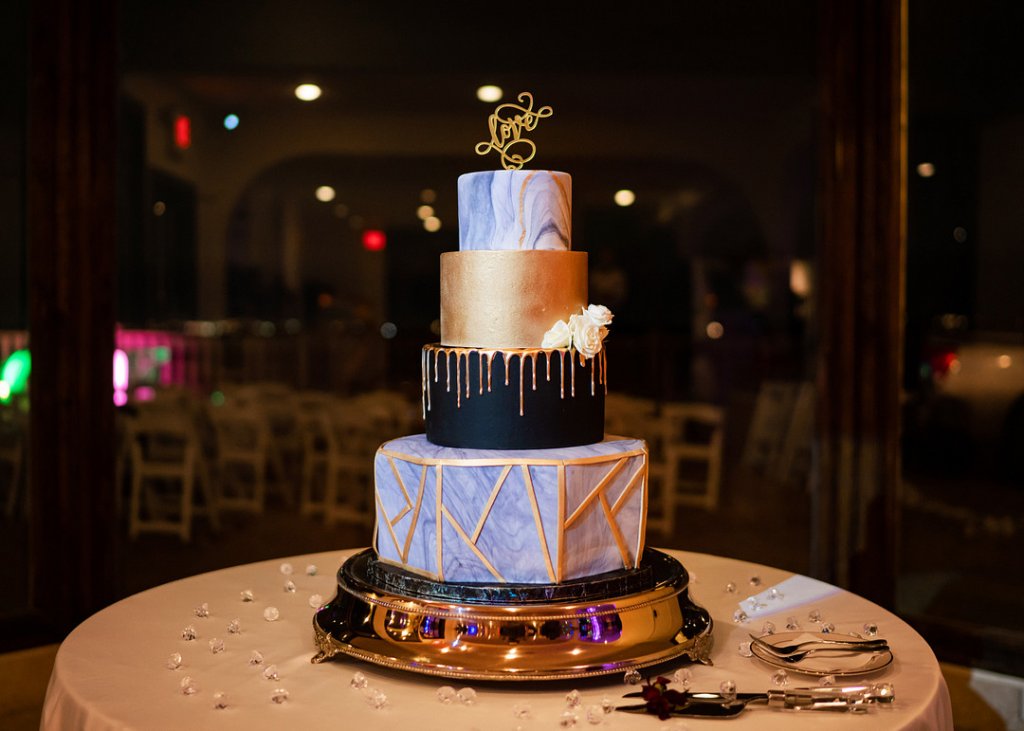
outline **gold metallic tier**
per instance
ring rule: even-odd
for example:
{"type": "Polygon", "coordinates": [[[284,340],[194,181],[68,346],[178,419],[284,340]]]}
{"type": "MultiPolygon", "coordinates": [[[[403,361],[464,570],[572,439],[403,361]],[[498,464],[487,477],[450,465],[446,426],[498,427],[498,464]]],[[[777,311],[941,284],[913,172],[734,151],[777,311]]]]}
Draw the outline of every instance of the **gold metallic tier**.
{"type": "Polygon", "coordinates": [[[706,611],[689,601],[686,571],[681,569],[676,579],[639,593],[592,602],[486,605],[405,597],[376,591],[345,579],[345,570],[339,573],[339,595],[313,617],[314,637],[318,651],[311,661],[317,664],[340,654],[387,667],[443,677],[479,680],[564,680],[625,672],[684,658],[710,665],[712,623],[706,611]]]}
{"type": "Polygon", "coordinates": [[[487,348],[540,348],[545,333],[559,320],[565,320],[587,306],[587,252],[537,250],[523,251],[469,250],[441,254],[441,345],[448,346],[487,348]]]}

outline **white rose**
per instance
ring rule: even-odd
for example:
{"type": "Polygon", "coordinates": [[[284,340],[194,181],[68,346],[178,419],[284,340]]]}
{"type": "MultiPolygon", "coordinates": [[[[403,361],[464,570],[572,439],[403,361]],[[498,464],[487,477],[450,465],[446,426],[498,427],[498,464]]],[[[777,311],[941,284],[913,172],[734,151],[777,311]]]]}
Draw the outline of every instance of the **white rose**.
{"type": "Polygon", "coordinates": [[[581,355],[587,358],[593,358],[602,348],[602,342],[607,333],[607,328],[599,325],[585,314],[571,316],[569,324],[569,328],[572,334],[572,344],[581,355]]]}
{"type": "Polygon", "coordinates": [[[544,335],[541,345],[542,348],[565,348],[569,347],[571,340],[571,334],[570,329],[567,323],[560,320],[548,331],[544,335]]]}
{"type": "Polygon", "coordinates": [[[613,318],[613,313],[605,306],[592,304],[585,310],[586,314],[593,322],[599,326],[606,326],[610,324],[613,318]]]}

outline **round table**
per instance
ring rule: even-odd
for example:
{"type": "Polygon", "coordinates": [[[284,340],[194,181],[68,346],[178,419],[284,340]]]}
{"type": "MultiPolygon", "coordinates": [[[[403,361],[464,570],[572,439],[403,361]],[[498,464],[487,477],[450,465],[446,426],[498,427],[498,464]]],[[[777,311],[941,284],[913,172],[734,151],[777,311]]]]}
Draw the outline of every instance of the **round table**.
{"type": "MultiPolygon", "coordinates": [[[[311,623],[317,593],[326,601],[334,595],[336,569],[352,551],[333,551],[233,567],[170,583],[124,599],[89,618],[66,638],[57,655],[44,706],[41,728],[65,731],[113,729],[256,729],[414,728],[418,731],[470,729],[559,728],[567,692],[576,688],[582,697],[577,728],[590,727],[585,710],[607,698],[622,704],[621,695],[636,688],[624,685],[621,674],[576,682],[475,684],[476,703],[442,703],[436,696],[440,686],[466,687],[467,683],[389,670],[342,657],[317,666],[309,662],[315,652],[311,623]],[[380,709],[366,700],[370,694],[351,686],[357,670],[388,699],[380,709]],[[181,666],[173,670],[167,663],[173,653],[181,654],[181,666]],[[180,683],[189,676],[196,692],[184,694],[180,683]],[[264,611],[276,607],[277,621],[266,621],[264,611]],[[223,640],[223,651],[212,652],[210,640],[223,640]],[[276,666],[277,680],[263,677],[270,665],[276,666]],[[197,637],[189,641],[181,637],[189,625],[197,637]],[[279,703],[271,699],[282,688],[288,699],[279,703]],[[208,616],[196,616],[202,604],[208,604],[208,616]],[[262,664],[251,663],[253,652],[262,654],[262,664]],[[282,572],[283,563],[295,568],[289,576],[282,572]],[[228,630],[236,618],[239,632],[228,630]],[[241,599],[250,590],[252,601],[241,599]]],[[[740,643],[769,620],[782,630],[789,615],[798,617],[805,629],[812,626],[807,614],[816,609],[839,632],[860,632],[865,623],[875,623],[892,648],[894,663],[871,677],[871,682],[892,682],[897,702],[864,714],[780,711],[754,706],[730,722],[730,728],[772,729],[833,728],[864,729],[953,729],[948,691],[933,652],[918,634],[897,617],[865,599],[833,587],[811,601],[786,600],[740,625],[732,617],[741,599],[795,577],[784,570],[726,558],[687,552],[670,552],[691,571],[691,597],[709,610],[715,622],[712,666],[691,665],[692,690],[718,690],[723,680],[734,680],[740,693],[771,689],[774,669],[737,651],[740,643]]],[[[653,716],[614,712],[596,719],[607,729],[715,728],[724,721],[712,719],[659,720],[653,716]]],[[[789,687],[816,685],[816,679],[790,673],[789,687]]]]}

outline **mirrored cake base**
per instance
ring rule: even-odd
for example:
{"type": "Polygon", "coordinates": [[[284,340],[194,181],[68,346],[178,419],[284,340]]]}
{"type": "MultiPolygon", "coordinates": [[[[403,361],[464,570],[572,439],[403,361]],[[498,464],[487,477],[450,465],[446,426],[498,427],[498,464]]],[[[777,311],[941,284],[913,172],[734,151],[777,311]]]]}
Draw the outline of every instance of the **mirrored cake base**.
{"type": "Polygon", "coordinates": [[[349,557],[338,571],[338,594],[313,616],[314,637],[319,652],[311,659],[315,664],[342,655],[392,668],[436,676],[478,680],[562,680],[619,673],[685,659],[710,665],[712,621],[708,612],[689,600],[687,571],[677,560],[659,551],[647,548],[638,569],[616,571],[582,580],[557,584],[460,584],[436,582],[377,560],[371,548],[349,557]]]}

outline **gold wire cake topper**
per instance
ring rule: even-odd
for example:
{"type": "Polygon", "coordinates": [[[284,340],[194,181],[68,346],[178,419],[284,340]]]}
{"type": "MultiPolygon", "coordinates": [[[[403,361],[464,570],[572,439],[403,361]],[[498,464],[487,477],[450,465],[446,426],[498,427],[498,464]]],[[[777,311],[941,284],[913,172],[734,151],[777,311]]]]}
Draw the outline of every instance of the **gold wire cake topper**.
{"type": "Polygon", "coordinates": [[[476,154],[485,155],[493,150],[499,153],[502,165],[507,170],[515,170],[522,169],[525,163],[533,159],[536,153],[536,144],[522,135],[523,131],[531,131],[535,129],[540,119],[552,116],[553,110],[549,105],[533,110],[533,95],[528,92],[521,92],[517,98],[520,104],[508,103],[499,105],[487,120],[492,140],[478,143],[475,148],[476,154]],[[509,152],[513,147],[525,152],[509,152]]]}

